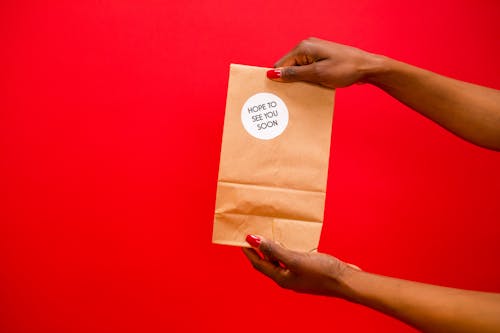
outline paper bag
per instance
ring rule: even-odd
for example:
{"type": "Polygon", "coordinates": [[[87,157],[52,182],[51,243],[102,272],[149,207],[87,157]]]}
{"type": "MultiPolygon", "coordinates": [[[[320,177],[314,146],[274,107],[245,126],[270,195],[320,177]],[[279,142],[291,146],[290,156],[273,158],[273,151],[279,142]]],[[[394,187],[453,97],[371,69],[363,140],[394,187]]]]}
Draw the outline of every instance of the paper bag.
{"type": "Polygon", "coordinates": [[[267,68],[263,68],[232,64],[230,70],[217,189],[212,243],[240,246],[249,246],[245,241],[246,234],[257,234],[278,242],[290,249],[313,252],[318,246],[323,220],[329,157],[334,97],[334,90],[302,82],[292,83],[274,82],[266,78],[267,68]]]}

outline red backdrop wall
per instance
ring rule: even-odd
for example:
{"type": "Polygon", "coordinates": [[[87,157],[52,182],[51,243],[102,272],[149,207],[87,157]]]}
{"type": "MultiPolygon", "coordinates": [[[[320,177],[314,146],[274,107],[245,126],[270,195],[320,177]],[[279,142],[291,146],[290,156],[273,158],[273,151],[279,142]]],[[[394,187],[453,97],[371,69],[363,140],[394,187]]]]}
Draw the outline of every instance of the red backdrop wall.
{"type": "MultiPolygon", "coordinates": [[[[269,66],[303,38],[315,36],[360,47],[470,82],[499,88],[499,1],[318,1],[36,1],[3,1],[0,5],[0,199],[0,331],[5,332],[157,332],[352,331],[410,332],[414,330],[386,316],[340,300],[298,294],[280,289],[253,270],[238,248],[211,245],[211,232],[229,62],[269,66]]],[[[500,292],[500,199],[500,154],[466,143],[369,85],[337,90],[325,222],[319,249],[376,273],[454,287],[500,292]]]]}

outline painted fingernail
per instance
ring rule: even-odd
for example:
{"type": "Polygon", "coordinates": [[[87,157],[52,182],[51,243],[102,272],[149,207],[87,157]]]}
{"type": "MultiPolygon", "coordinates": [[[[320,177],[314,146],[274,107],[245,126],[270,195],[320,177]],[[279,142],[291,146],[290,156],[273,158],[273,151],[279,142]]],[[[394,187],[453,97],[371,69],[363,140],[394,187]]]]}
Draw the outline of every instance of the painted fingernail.
{"type": "Polygon", "coordinates": [[[246,238],[246,242],[250,244],[253,247],[258,248],[261,242],[261,239],[258,237],[254,235],[247,235],[246,238]]]}
{"type": "Polygon", "coordinates": [[[281,77],[281,69],[272,69],[267,71],[267,78],[272,79],[276,79],[281,77]]]}

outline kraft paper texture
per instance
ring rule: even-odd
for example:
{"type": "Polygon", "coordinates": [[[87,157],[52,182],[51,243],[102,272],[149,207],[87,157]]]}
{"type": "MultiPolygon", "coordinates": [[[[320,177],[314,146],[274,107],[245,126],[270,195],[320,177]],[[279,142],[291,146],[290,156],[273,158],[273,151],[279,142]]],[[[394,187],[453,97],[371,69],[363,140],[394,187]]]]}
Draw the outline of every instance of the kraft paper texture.
{"type": "Polygon", "coordinates": [[[247,234],[257,234],[278,242],[287,248],[302,251],[313,251],[317,249],[323,222],[334,102],[334,90],[302,82],[292,83],[284,83],[274,82],[266,78],[267,68],[231,64],[228,88],[218,180],[212,243],[248,247],[245,238],[247,234]],[[242,123],[242,107],[251,96],[262,92],[276,95],[283,101],[288,109],[289,119],[285,130],[273,139],[263,140],[250,135],[245,129],[242,123]]]}

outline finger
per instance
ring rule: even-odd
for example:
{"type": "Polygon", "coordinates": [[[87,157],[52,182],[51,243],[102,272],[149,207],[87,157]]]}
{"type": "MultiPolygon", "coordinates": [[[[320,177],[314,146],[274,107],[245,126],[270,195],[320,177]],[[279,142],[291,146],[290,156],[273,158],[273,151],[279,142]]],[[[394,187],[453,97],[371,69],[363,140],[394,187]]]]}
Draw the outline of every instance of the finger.
{"type": "Polygon", "coordinates": [[[303,254],[299,252],[292,251],[284,248],[276,243],[268,240],[261,236],[253,235],[247,235],[246,240],[254,249],[257,249],[261,252],[265,259],[275,266],[283,268],[297,268],[302,261],[300,260],[303,256],[303,254]]]}
{"type": "Polygon", "coordinates": [[[281,58],[274,64],[274,67],[280,67],[298,65],[300,59],[298,59],[297,54],[298,56],[297,50],[300,44],[299,43],[296,47],[281,58]]]}
{"type": "Polygon", "coordinates": [[[282,276],[284,272],[282,268],[274,265],[270,262],[260,258],[255,249],[246,248],[242,248],[244,253],[251,263],[254,268],[265,275],[277,282],[281,280],[283,276],[282,276]]]}
{"type": "Polygon", "coordinates": [[[259,260],[263,260],[261,258],[255,249],[249,248],[242,248],[242,250],[251,263],[255,262],[259,260]]]}
{"type": "Polygon", "coordinates": [[[321,83],[318,74],[317,63],[312,63],[312,64],[301,66],[291,66],[272,69],[267,72],[267,77],[270,79],[282,82],[290,82],[303,81],[320,84],[321,83]]]}
{"type": "Polygon", "coordinates": [[[299,65],[305,65],[310,64],[318,60],[323,58],[323,53],[320,46],[321,40],[311,37],[304,40],[297,44],[294,48],[275,63],[274,67],[282,67],[299,65]]]}
{"type": "Polygon", "coordinates": [[[261,241],[259,246],[259,250],[266,256],[270,258],[273,258],[284,264],[287,269],[294,270],[300,270],[301,266],[302,266],[304,254],[299,252],[293,251],[285,248],[275,242],[266,239],[261,237],[261,241]]]}
{"type": "Polygon", "coordinates": [[[309,63],[310,62],[304,63],[303,60],[307,60],[308,59],[299,55],[295,49],[284,56],[274,64],[275,69],[276,68],[281,67],[292,66],[301,65],[305,65],[309,63]]]}
{"type": "MultiPolygon", "coordinates": [[[[257,258],[263,260],[267,260],[267,259],[262,252],[257,249],[252,248],[248,248],[242,247],[242,249],[245,254],[248,258],[248,255],[257,256],[257,258]],[[254,251],[249,251],[252,250],[254,251]]],[[[248,259],[250,259],[249,257],[248,259]]]]}
{"type": "MultiPolygon", "coordinates": [[[[258,249],[259,245],[260,245],[261,239],[259,236],[253,235],[247,235],[246,238],[247,243],[249,243],[254,249],[258,249]]],[[[256,253],[259,254],[260,258],[268,261],[272,263],[273,265],[278,266],[280,265],[279,261],[276,258],[270,257],[264,254],[260,251],[256,253]]]]}

